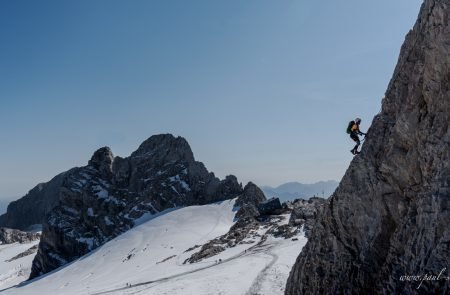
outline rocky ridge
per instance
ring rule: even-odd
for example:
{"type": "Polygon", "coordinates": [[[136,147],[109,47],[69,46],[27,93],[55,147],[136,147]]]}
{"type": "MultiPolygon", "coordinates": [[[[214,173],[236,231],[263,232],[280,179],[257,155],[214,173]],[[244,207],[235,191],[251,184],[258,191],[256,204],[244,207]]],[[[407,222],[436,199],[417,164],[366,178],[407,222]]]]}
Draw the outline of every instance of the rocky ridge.
{"type": "Polygon", "coordinates": [[[449,293],[450,239],[450,170],[449,166],[450,140],[449,124],[450,86],[450,0],[424,0],[414,29],[409,32],[401,49],[398,62],[382,103],[382,110],[373,120],[360,155],[355,156],[339,186],[321,213],[308,241],[290,273],[285,293],[289,295],[300,294],[443,294],[449,293]],[[419,287],[419,282],[406,280],[404,276],[435,276],[435,280],[424,280],[419,287]]]}
{"type": "Polygon", "coordinates": [[[39,240],[41,235],[40,233],[26,232],[15,229],[5,228],[0,228],[0,244],[24,243],[29,243],[36,240],[39,240]]]}
{"type": "Polygon", "coordinates": [[[209,203],[237,197],[243,193],[243,189],[234,176],[227,176],[224,180],[220,180],[207,170],[201,162],[196,162],[186,139],[166,134],[152,136],[141,144],[139,148],[127,158],[115,157],[108,147],[101,148],[95,152],[87,166],[71,169],[60,176],[60,186],[54,189],[57,193],[58,204],[52,209],[43,223],[43,230],[38,252],[33,262],[31,278],[44,274],[85,254],[155,214],[169,208],[209,203]]]}
{"type": "MultiPolygon", "coordinates": [[[[235,201],[237,210],[236,217],[237,221],[231,228],[228,233],[218,237],[201,246],[200,250],[192,254],[184,263],[196,263],[206,258],[214,256],[226,250],[226,248],[231,248],[241,244],[254,244],[255,247],[264,243],[269,235],[288,239],[293,237],[301,231],[307,222],[312,227],[317,214],[305,214],[300,216],[303,217],[302,222],[293,222],[292,220],[298,220],[298,211],[310,212],[315,210],[319,210],[325,204],[326,200],[319,198],[312,198],[308,201],[302,200],[297,200],[294,205],[285,203],[281,205],[279,199],[275,198],[266,201],[261,190],[250,182],[243,190],[249,194],[245,197],[245,193],[235,201]]],[[[185,251],[187,252],[192,251],[200,247],[198,244],[185,251]]]]}

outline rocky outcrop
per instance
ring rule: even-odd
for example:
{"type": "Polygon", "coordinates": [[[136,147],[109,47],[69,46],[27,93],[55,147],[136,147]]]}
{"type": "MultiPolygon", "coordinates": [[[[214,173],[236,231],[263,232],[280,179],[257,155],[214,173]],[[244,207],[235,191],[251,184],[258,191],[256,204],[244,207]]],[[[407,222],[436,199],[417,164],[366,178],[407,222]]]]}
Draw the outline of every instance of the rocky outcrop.
{"type": "Polygon", "coordinates": [[[245,204],[240,207],[235,216],[235,218],[239,219],[250,218],[258,217],[260,214],[257,207],[255,205],[251,204],[245,204]]]}
{"type": "Polygon", "coordinates": [[[242,206],[245,204],[249,205],[253,205],[256,207],[262,202],[266,200],[266,198],[264,194],[260,188],[250,181],[244,188],[244,191],[242,195],[238,197],[238,198],[235,203],[236,206],[242,206]]]}
{"type": "Polygon", "coordinates": [[[449,293],[450,257],[450,181],[449,154],[450,132],[448,128],[450,110],[450,0],[425,0],[413,30],[408,33],[395,70],[382,103],[382,110],[373,120],[360,155],[355,156],[340,184],[320,216],[308,242],[294,265],[287,283],[286,294],[443,294],[449,293]],[[414,276],[424,279],[426,274],[430,279],[415,281],[414,276]]]}
{"type": "Polygon", "coordinates": [[[238,197],[234,205],[238,208],[237,214],[236,212],[235,218],[241,219],[246,218],[251,218],[259,216],[260,214],[258,210],[258,205],[266,200],[265,196],[261,189],[253,183],[249,182],[244,188],[243,194],[238,197]]]}
{"type": "Polygon", "coordinates": [[[270,199],[260,203],[258,206],[258,210],[261,215],[265,215],[276,214],[280,209],[281,211],[282,207],[279,198],[272,198],[270,199]]]}
{"type": "Polygon", "coordinates": [[[41,235],[38,233],[26,232],[14,229],[4,228],[0,228],[0,244],[10,244],[18,242],[19,243],[28,243],[37,240],[39,240],[41,235]]]}
{"type": "Polygon", "coordinates": [[[327,202],[325,199],[316,197],[314,197],[307,200],[301,199],[294,200],[293,202],[290,202],[290,207],[292,207],[292,211],[289,223],[298,226],[302,226],[305,233],[305,236],[309,238],[311,231],[315,224],[319,213],[324,207],[327,202]]]}
{"type": "MultiPolygon", "coordinates": [[[[289,202],[281,204],[278,198],[273,198],[267,201],[261,202],[260,196],[255,198],[258,200],[255,205],[255,199],[247,195],[246,199],[249,203],[243,203],[236,214],[237,222],[230,228],[229,232],[210,241],[203,245],[199,251],[191,255],[184,263],[195,263],[218,254],[229,248],[242,244],[251,244],[260,245],[266,241],[267,237],[271,236],[288,239],[300,234],[302,228],[306,228],[305,224],[309,225],[308,231],[314,226],[314,222],[317,215],[316,213],[326,203],[326,199],[316,198],[312,198],[309,200],[297,200],[293,203],[289,202]],[[301,222],[297,222],[299,217],[304,218],[301,222]],[[308,212],[303,214],[300,212],[308,212]],[[313,212],[313,214],[308,213],[313,212]]],[[[200,246],[196,245],[185,251],[186,252],[192,251],[200,246]]],[[[254,184],[250,183],[246,186],[254,186],[254,184]]],[[[258,190],[252,190],[247,191],[257,192],[258,190]]]]}
{"type": "Polygon", "coordinates": [[[153,136],[141,144],[139,148],[127,158],[115,157],[108,147],[101,148],[95,152],[87,166],[72,169],[61,176],[60,186],[55,188],[57,195],[58,203],[50,212],[47,219],[43,221],[43,232],[38,252],[33,263],[31,277],[35,277],[52,270],[85,254],[141,222],[148,216],[169,208],[198,204],[205,204],[237,197],[245,192],[234,176],[227,176],[222,182],[206,169],[202,163],[196,161],[187,141],[183,138],[165,134],[153,136]]]}
{"type": "Polygon", "coordinates": [[[184,263],[194,263],[206,258],[216,255],[222,252],[227,248],[236,246],[249,236],[249,233],[256,230],[259,226],[259,222],[255,218],[260,215],[258,208],[260,203],[266,200],[264,194],[260,188],[250,181],[244,188],[242,194],[236,199],[235,204],[237,211],[235,216],[236,222],[226,234],[209,241],[208,243],[204,244],[200,250],[184,261],[184,263]]]}
{"type": "MultiPolygon", "coordinates": [[[[227,248],[231,248],[243,243],[249,243],[248,241],[244,241],[245,239],[256,239],[257,237],[262,238],[257,232],[261,225],[259,221],[252,217],[248,217],[246,218],[241,218],[230,228],[229,232],[210,241],[203,245],[201,249],[197,252],[191,255],[191,257],[185,260],[183,264],[190,263],[195,263],[207,258],[214,256],[222,252],[227,248]]],[[[251,242],[254,243],[254,240],[251,242]]]]}

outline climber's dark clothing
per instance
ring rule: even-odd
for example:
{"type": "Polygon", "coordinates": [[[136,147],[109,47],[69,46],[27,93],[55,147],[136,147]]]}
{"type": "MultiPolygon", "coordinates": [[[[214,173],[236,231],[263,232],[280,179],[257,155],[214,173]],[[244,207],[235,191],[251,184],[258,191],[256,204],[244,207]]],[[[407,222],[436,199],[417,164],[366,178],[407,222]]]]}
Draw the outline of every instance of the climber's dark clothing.
{"type": "Polygon", "coordinates": [[[350,136],[354,141],[358,143],[359,146],[360,142],[358,135],[356,133],[352,132],[350,135],[350,136]]]}

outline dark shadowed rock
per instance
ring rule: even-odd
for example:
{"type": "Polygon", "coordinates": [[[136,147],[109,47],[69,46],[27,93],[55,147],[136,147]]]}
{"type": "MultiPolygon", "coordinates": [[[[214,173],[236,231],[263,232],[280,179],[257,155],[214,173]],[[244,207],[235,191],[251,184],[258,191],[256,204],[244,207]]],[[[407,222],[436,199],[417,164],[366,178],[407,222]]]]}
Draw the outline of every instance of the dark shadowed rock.
{"type": "Polygon", "coordinates": [[[255,205],[251,204],[245,204],[241,206],[235,216],[235,218],[241,219],[242,218],[252,217],[256,217],[260,215],[259,211],[258,210],[255,205]]]}
{"type": "Polygon", "coordinates": [[[244,192],[243,193],[236,201],[235,205],[237,206],[241,206],[245,204],[252,204],[257,207],[260,203],[266,200],[264,194],[260,188],[250,181],[244,188],[244,192]]]}
{"type": "Polygon", "coordinates": [[[248,182],[248,183],[244,188],[243,194],[239,196],[235,203],[235,204],[239,209],[235,217],[238,218],[255,217],[259,216],[258,206],[262,202],[266,200],[265,196],[261,189],[252,182],[248,182]]]}
{"type": "Polygon", "coordinates": [[[112,174],[112,166],[114,158],[113,154],[110,148],[108,147],[105,147],[98,149],[93,155],[91,159],[88,163],[88,165],[89,165],[96,169],[103,175],[108,176],[112,174]]]}
{"type": "Polygon", "coordinates": [[[287,281],[286,294],[449,294],[448,279],[424,280],[419,288],[419,282],[401,279],[404,275],[415,276],[433,275],[437,277],[443,271],[442,276],[448,277],[450,273],[450,158],[450,131],[448,127],[450,117],[450,0],[425,0],[413,30],[409,32],[402,47],[397,65],[382,103],[382,110],[373,120],[360,155],[355,156],[339,186],[322,212],[307,244],[298,258],[287,281]]]}
{"type": "Polygon", "coordinates": [[[274,214],[279,210],[282,208],[279,198],[272,198],[270,199],[260,203],[258,206],[258,211],[259,211],[261,215],[267,215],[274,214]]]}
{"type": "Polygon", "coordinates": [[[59,196],[62,183],[67,173],[71,174],[71,170],[58,175],[46,183],[39,184],[31,190],[25,196],[18,200],[12,202],[8,205],[7,212],[0,216],[0,227],[14,228],[16,229],[25,230],[29,227],[35,224],[41,224],[45,221],[45,216],[56,206],[59,200],[59,196]]]}

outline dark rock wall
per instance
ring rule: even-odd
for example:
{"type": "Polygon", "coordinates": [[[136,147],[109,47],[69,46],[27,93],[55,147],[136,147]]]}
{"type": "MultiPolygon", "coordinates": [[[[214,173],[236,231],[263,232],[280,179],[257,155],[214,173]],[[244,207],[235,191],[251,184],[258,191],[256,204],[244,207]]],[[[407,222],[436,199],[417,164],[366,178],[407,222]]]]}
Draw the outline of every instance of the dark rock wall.
{"type": "Polygon", "coordinates": [[[37,224],[41,224],[45,221],[45,216],[56,206],[59,200],[59,192],[65,173],[61,173],[48,182],[39,184],[31,190],[25,196],[18,200],[12,202],[8,205],[6,213],[0,216],[0,226],[3,227],[25,230],[32,225],[37,224]]]}

